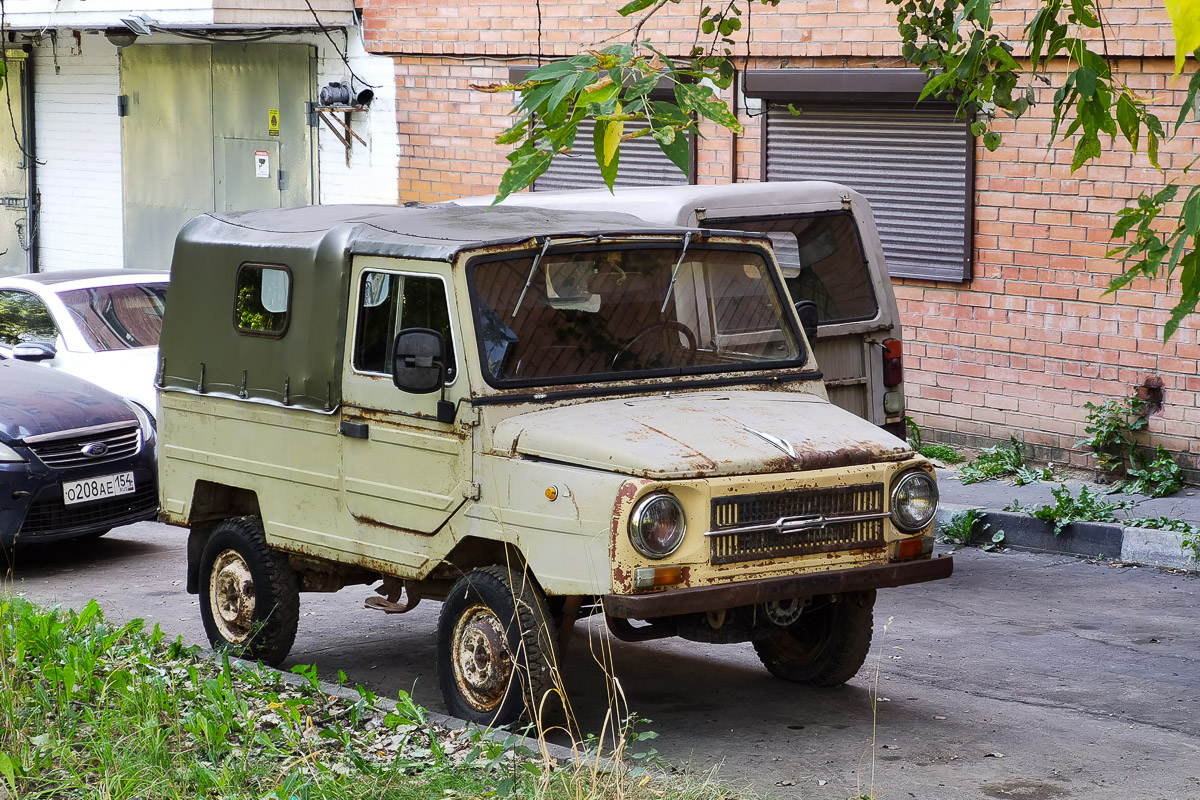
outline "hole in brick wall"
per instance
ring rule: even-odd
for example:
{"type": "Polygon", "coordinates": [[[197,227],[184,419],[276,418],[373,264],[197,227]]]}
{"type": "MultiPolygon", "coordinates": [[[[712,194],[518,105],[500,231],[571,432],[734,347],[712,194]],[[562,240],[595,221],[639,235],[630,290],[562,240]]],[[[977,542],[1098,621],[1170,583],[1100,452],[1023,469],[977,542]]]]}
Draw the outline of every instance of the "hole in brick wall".
{"type": "Polygon", "coordinates": [[[1137,390],[1137,397],[1144,403],[1147,415],[1161,412],[1164,402],[1163,380],[1158,376],[1149,376],[1137,390]]]}

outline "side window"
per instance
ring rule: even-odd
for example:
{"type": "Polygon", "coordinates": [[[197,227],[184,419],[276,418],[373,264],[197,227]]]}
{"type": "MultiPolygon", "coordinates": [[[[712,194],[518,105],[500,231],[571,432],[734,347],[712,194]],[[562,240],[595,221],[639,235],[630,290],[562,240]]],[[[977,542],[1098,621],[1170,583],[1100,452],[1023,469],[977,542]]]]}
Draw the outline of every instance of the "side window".
{"type": "Polygon", "coordinates": [[[793,301],[810,300],[817,305],[820,324],[825,324],[874,318],[878,307],[856,225],[851,214],[836,212],[801,217],[752,220],[713,220],[713,226],[766,233],[770,239],[793,301]]]}
{"type": "Polygon", "coordinates": [[[279,337],[284,335],[288,326],[290,307],[290,273],[283,267],[252,264],[243,264],[238,270],[236,283],[235,325],[240,332],[261,335],[279,337]]]}
{"type": "Polygon", "coordinates": [[[0,294],[0,344],[11,346],[23,342],[43,342],[55,344],[58,333],[57,328],[46,307],[40,299],[28,292],[12,290],[2,290],[0,294]]]}
{"type": "Polygon", "coordinates": [[[442,333],[447,347],[447,383],[454,381],[456,369],[445,285],[440,278],[375,271],[365,271],[359,285],[357,328],[352,358],[352,367],[361,372],[390,375],[393,344],[398,333],[405,328],[428,328],[442,333]]]}

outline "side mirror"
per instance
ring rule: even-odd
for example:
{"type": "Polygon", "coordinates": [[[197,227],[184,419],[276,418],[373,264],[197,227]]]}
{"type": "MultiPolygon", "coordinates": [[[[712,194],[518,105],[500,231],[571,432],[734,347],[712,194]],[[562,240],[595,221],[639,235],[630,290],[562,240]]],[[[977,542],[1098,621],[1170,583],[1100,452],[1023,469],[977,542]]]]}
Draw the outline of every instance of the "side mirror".
{"type": "Polygon", "coordinates": [[[422,328],[406,328],[397,335],[394,344],[392,374],[394,385],[405,392],[423,394],[433,392],[443,388],[445,371],[445,344],[443,336],[438,331],[422,328]]]}
{"type": "Polygon", "coordinates": [[[31,362],[42,361],[52,359],[56,356],[56,350],[53,344],[45,342],[23,342],[14,345],[11,350],[11,355],[14,359],[31,362]]]}
{"type": "Polygon", "coordinates": [[[815,303],[810,300],[802,300],[795,303],[795,308],[806,336],[809,339],[810,343],[816,339],[818,328],[818,309],[815,303]]]}

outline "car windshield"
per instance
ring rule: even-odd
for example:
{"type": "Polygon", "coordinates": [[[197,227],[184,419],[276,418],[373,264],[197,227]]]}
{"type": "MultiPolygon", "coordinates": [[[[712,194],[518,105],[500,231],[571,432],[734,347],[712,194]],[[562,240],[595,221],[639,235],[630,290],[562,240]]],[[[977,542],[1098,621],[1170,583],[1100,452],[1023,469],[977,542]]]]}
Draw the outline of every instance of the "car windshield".
{"type": "Polygon", "coordinates": [[[95,351],[106,351],[159,345],[164,307],[168,283],[155,283],[102,286],[64,291],[58,295],[65,305],[88,345],[95,351]]]}
{"type": "Polygon", "coordinates": [[[682,249],[678,246],[563,250],[474,263],[469,271],[485,369],[495,382],[549,382],[628,378],[635,374],[685,374],[744,369],[798,362],[804,356],[767,263],[759,250],[693,246],[682,249]]]}

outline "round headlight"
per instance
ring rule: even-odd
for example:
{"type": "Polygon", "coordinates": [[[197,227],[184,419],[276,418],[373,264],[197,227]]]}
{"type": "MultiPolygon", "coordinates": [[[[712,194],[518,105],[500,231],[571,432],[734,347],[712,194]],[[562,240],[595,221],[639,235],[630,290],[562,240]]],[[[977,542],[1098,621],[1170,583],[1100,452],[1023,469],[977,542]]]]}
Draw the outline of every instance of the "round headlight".
{"type": "Polygon", "coordinates": [[[632,544],[639,553],[648,557],[658,559],[666,557],[675,551],[681,544],[685,534],[685,518],[682,506],[672,495],[662,493],[649,495],[636,506],[630,518],[629,533],[632,544]]]}
{"type": "Polygon", "coordinates": [[[938,503],[938,489],[933,477],[922,471],[914,471],[906,474],[897,481],[892,492],[892,519],[901,530],[908,532],[915,532],[925,527],[933,519],[938,503]]]}

